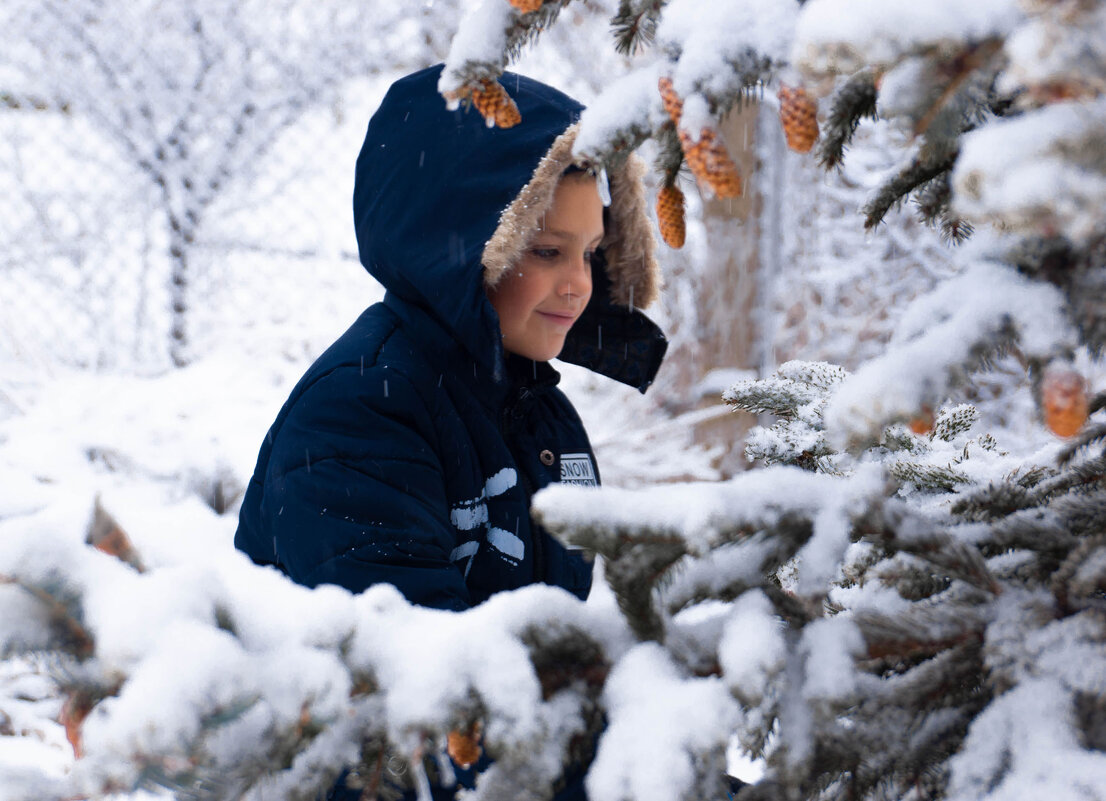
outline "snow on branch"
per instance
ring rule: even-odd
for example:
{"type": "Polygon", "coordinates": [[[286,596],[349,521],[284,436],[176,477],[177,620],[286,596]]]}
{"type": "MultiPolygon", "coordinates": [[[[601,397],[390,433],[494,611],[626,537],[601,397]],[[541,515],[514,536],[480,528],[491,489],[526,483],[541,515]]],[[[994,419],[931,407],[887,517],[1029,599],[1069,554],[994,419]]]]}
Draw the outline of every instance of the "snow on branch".
{"type": "Polygon", "coordinates": [[[981,361],[1003,349],[1016,345],[1025,356],[1045,363],[1076,345],[1076,335],[1064,312],[1064,299],[1055,287],[1028,279],[999,263],[979,262],[969,267],[963,274],[947,281],[908,308],[886,353],[864,364],[834,392],[825,411],[826,427],[836,444],[862,445],[876,440],[885,425],[914,418],[924,406],[935,407],[941,403],[955,384],[981,361]]]}
{"type": "Polygon", "coordinates": [[[961,153],[952,174],[955,212],[970,220],[999,225],[1009,231],[1048,237],[1061,235],[1080,243],[1102,233],[1102,212],[1106,202],[1106,97],[1092,101],[1056,103],[1009,120],[998,120],[963,137],[961,153]]]}
{"type": "MultiPolygon", "coordinates": [[[[527,773],[552,788],[569,758],[571,742],[594,726],[596,700],[612,660],[627,644],[623,627],[610,620],[594,619],[581,602],[560,590],[539,585],[496,598],[462,615],[410,606],[391,586],[381,585],[357,596],[332,586],[306,589],[230,550],[205,565],[148,565],[145,573],[74,538],[70,520],[28,519],[6,524],[0,542],[0,572],[7,590],[25,590],[23,603],[41,634],[30,638],[25,626],[0,626],[0,653],[56,653],[51,672],[67,702],[62,721],[79,760],[54,796],[42,795],[45,784],[30,773],[16,787],[6,780],[4,798],[40,800],[129,789],[205,790],[198,798],[311,798],[326,790],[345,767],[381,782],[379,767],[388,758],[407,766],[407,780],[443,760],[448,732],[482,724],[482,747],[498,761],[498,776],[527,773]]],[[[4,593],[5,622],[16,607],[4,593]]],[[[484,791],[493,795],[497,780],[490,774],[484,791]]]]}
{"type": "Polygon", "coordinates": [[[804,5],[797,25],[792,60],[797,67],[814,76],[848,75],[866,67],[883,71],[910,56],[933,52],[957,53],[970,43],[1005,36],[1025,18],[1017,0],[986,0],[968,5],[951,0],[934,0],[922,3],[906,0],[809,0],[804,5]]]}

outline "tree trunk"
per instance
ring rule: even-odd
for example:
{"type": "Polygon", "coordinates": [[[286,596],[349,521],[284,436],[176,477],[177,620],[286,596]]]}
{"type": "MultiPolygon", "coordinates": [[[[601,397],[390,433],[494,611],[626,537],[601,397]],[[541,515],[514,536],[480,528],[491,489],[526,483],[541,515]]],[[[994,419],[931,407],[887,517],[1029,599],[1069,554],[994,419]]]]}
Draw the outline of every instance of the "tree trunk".
{"type": "MultiPolygon", "coordinates": [[[[721,134],[743,180],[743,191],[739,197],[727,199],[710,198],[703,202],[703,218],[712,259],[709,276],[701,283],[700,309],[702,370],[704,376],[714,370],[755,370],[759,365],[758,353],[762,340],[758,315],[759,252],[759,203],[752,184],[757,168],[754,144],[759,103],[747,102],[731,112],[722,125],[721,134]]],[[[696,427],[695,438],[697,442],[723,445],[726,450],[718,466],[727,477],[746,468],[743,452],[745,434],[756,422],[756,417],[743,411],[714,416],[696,427]]],[[[718,390],[724,388],[709,384],[699,404],[704,407],[721,404],[718,390]]]]}

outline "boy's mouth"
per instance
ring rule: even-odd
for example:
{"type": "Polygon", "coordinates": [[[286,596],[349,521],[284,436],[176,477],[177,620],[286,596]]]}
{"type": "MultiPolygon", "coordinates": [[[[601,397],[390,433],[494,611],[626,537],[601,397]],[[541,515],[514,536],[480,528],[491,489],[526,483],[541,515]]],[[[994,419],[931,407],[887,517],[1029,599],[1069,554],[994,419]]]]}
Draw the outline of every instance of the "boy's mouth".
{"type": "Polygon", "coordinates": [[[574,312],[562,312],[540,311],[536,312],[544,319],[554,324],[568,328],[576,321],[578,314],[574,312]]]}

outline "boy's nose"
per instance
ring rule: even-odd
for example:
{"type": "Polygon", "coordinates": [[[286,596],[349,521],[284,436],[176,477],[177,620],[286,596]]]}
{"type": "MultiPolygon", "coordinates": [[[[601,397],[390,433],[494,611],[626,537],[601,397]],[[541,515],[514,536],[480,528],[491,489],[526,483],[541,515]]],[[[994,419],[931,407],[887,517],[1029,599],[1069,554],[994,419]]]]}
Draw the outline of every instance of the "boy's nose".
{"type": "Polygon", "coordinates": [[[561,294],[567,296],[581,296],[590,294],[592,282],[590,261],[585,255],[573,260],[566,270],[561,282],[561,294]]]}

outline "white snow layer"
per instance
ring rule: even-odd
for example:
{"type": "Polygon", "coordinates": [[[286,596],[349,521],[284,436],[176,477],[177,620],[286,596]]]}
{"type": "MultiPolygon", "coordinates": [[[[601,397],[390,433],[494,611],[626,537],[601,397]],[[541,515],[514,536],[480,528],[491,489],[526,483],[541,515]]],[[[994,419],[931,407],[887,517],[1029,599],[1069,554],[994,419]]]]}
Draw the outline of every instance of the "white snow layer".
{"type": "Polygon", "coordinates": [[[1090,4],[1078,10],[1080,15],[1075,21],[1068,16],[1073,9],[1046,8],[1043,16],[1031,19],[1014,31],[1003,44],[1009,61],[998,81],[999,91],[1012,91],[1020,87],[1037,87],[1079,85],[1095,88],[1100,92],[1106,87],[1106,4],[1090,4]]]}
{"type": "Polygon", "coordinates": [[[609,717],[609,723],[586,781],[589,797],[597,799],[633,798],[637,801],[668,801],[686,797],[693,784],[700,754],[709,753],[726,741],[739,719],[739,709],[720,678],[685,678],[662,647],[654,643],[644,643],[631,650],[612,671],[604,691],[609,717]]]}
{"type": "Polygon", "coordinates": [[[973,42],[1010,32],[1025,17],[1017,0],[982,0],[967,4],[953,0],[810,0],[801,8],[792,51],[792,63],[813,76],[847,75],[866,66],[884,69],[909,56],[932,50],[955,51],[973,42]]]}
{"type": "Polygon", "coordinates": [[[1053,104],[1007,120],[997,120],[964,135],[960,154],[952,175],[954,211],[972,221],[994,223],[1013,231],[1051,236],[1060,234],[1081,242],[1101,231],[1102,210],[1106,205],[1106,179],[1102,156],[1106,151],[1106,97],[1092,101],[1053,104]]]}
{"type": "Polygon", "coordinates": [[[747,706],[754,707],[763,703],[786,661],[787,647],[784,636],[784,628],[768,598],[760,591],[749,591],[736,600],[719,644],[719,662],[731,691],[747,706]]]}
{"type": "Polygon", "coordinates": [[[678,51],[678,58],[672,75],[674,88],[681,97],[687,97],[695,92],[724,95],[732,63],[739,61],[751,51],[768,58],[777,64],[786,61],[800,5],[794,0],[713,0],[709,4],[697,0],[674,0],[665,7],[656,33],[660,48],[678,51]]]}
{"type": "MultiPolygon", "coordinates": [[[[484,0],[469,6],[452,40],[449,53],[439,80],[438,89],[445,96],[460,89],[464,84],[464,69],[471,64],[494,65],[503,65],[507,30],[512,16],[518,13],[506,0],[484,0]]],[[[450,108],[456,107],[458,101],[451,101],[450,108]]]]}
{"type": "Polygon", "coordinates": [[[828,439],[836,445],[873,440],[888,423],[912,418],[926,405],[939,406],[952,382],[952,370],[969,361],[976,348],[996,338],[1006,324],[1012,327],[1023,353],[1046,358],[1062,348],[1074,346],[1075,334],[1063,312],[1065,300],[1054,286],[1025,278],[1009,267],[992,262],[978,262],[967,268],[963,274],[942,283],[934,291],[914,302],[906,311],[885,354],[867,362],[841,384],[832,395],[824,412],[828,439]]]}
{"type": "Polygon", "coordinates": [[[1053,679],[1028,678],[996,700],[977,717],[961,750],[951,761],[952,774],[948,793],[951,798],[973,798],[982,801],[1032,801],[1045,797],[1059,801],[1082,801],[1102,798],[1106,782],[1106,754],[1081,747],[1074,730],[1072,691],[1053,679]]]}
{"type": "MultiPolygon", "coordinates": [[[[838,514],[879,488],[876,471],[863,470],[848,478],[816,474],[792,466],[775,466],[761,470],[744,473],[726,482],[672,484],[639,490],[551,485],[536,494],[532,509],[546,527],[556,532],[569,532],[578,528],[614,532],[641,528],[681,537],[689,554],[703,556],[724,541],[727,534],[744,527],[770,527],[788,512],[807,515],[814,519],[814,535],[804,550],[814,557],[827,557],[844,550],[838,514]],[[824,509],[833,509],[832,513],[821,515],[824,509]]],[[[832,563],[803,565],[819,575],[819,581],[836,569],[836,560],[832,563]]]]}
{"type": "Polygon", "coordinates": [[[611,82],[583,112],[580,119],[580,130],[574,144],[574,152],[577,156],[593,157],[605,151],[616,138],[619,132],[629,126],[651,131],[667,120],[658,89],[658,81],[662,73],[659,61],[650,65],[640,68],[611,82]]]}

